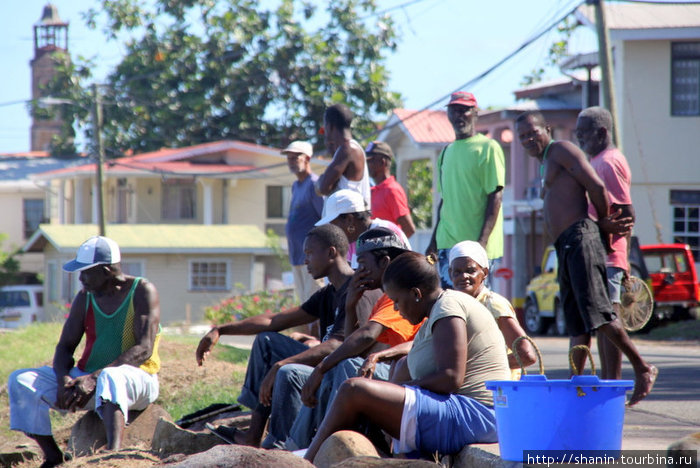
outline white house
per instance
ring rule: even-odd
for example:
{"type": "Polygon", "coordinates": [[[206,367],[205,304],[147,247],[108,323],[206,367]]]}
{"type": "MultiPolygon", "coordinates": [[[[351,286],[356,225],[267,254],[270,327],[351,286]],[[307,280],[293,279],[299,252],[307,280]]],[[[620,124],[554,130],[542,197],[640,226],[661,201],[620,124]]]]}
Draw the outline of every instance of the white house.
{"type": "MultiPolygon", "coordinates": [[[[694,252],[696,263],[700,260],[700,171],[699,151],[700,145],[700,5],[619,3],[606,3],[606,15],[613,51],[615,89],[623,150],[629,162],[633,177],[632,195],[637,215],[635,233],[642,243],[679,242],[690,244],[694,252]]],[[[578,16],[583,23],[592,26],[596,25],[591,7],[581,7],[578,16]]]]}

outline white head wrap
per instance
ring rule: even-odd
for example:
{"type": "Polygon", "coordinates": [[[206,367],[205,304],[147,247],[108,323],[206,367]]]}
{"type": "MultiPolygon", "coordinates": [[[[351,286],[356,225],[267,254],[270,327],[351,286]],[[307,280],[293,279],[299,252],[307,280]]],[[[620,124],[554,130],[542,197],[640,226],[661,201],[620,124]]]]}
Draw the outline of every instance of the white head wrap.
{"type": "Polygon", "coordinates": [[[453,246],[449,253],[449,264],[452,265],[452,263],[456,258],[469,257],[476,263],[483,268],[488,268],[489,264],[487,254],[484,248],[478,242],[472,241],[462,241],[453,246]]]}

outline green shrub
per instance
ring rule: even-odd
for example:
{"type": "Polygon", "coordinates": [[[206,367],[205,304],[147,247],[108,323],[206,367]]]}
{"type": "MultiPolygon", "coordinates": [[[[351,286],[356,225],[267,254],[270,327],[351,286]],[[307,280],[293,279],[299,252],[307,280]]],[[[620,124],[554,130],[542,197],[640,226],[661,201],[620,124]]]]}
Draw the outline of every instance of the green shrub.
{"type": "Polygon", "coordinates": [[[231,297],[223,300],[217,305],[205,308],[205,318],[214,324],[221,324],[246,318],[266,313],[276,313],[288,307],[292,306],[294,302],[293,291],[262,291],[253,293],[237,295],[231,297]]]}

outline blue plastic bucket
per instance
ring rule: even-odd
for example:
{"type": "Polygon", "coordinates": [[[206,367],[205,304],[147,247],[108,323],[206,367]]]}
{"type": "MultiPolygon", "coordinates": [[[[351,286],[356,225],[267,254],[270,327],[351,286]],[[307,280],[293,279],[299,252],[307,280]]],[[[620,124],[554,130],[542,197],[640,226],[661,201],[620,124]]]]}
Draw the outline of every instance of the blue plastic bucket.
{"type": "Polygon", "coordinates": [[[523,462],[523,451],[565,450],[621,450],[626,391],[633,388],[634,382],[629,380],[601,380],[595,375],[575,376],[570,380],[547,380],[544,375],[525,375],[518,381],[486,381],[486,389],[493,390],[500,452],[501,457],[506,460],[523,462]]]}

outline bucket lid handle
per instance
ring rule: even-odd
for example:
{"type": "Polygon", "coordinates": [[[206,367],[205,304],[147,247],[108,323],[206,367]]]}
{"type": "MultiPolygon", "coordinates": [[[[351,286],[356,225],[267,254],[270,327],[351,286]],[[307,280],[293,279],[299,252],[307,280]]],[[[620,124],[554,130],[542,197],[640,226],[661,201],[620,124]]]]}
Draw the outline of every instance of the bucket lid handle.
{"type": "Polygon", "coordinates": [[[591,364],[591,375],[595,375],[596,373],[595,363],[590,350],[588,346],[584,345],[577,345],[570,348],[569,355],[569,363],[574,375],[582,375],[585,364],[585,359],[584,359],[582,367],[580,370],[576,367],[573,360],[573,356],[574,352],[578,350],[585,351],[588,357],[591,364]]]}
{"type": "Polygon", "coordinates": [[[516,338],[511,345],[511,349],[521,369],[522,375],[527,375],[527,371],[523,365],[521,358],[517,351],[516,345],[522,340],[526,340],[530,342],[534,349],[538,359],[539,369],[539,374],[544,375],[544,370],[541,352],[533,340],[528,336],[524,335],[516,338]]]}

